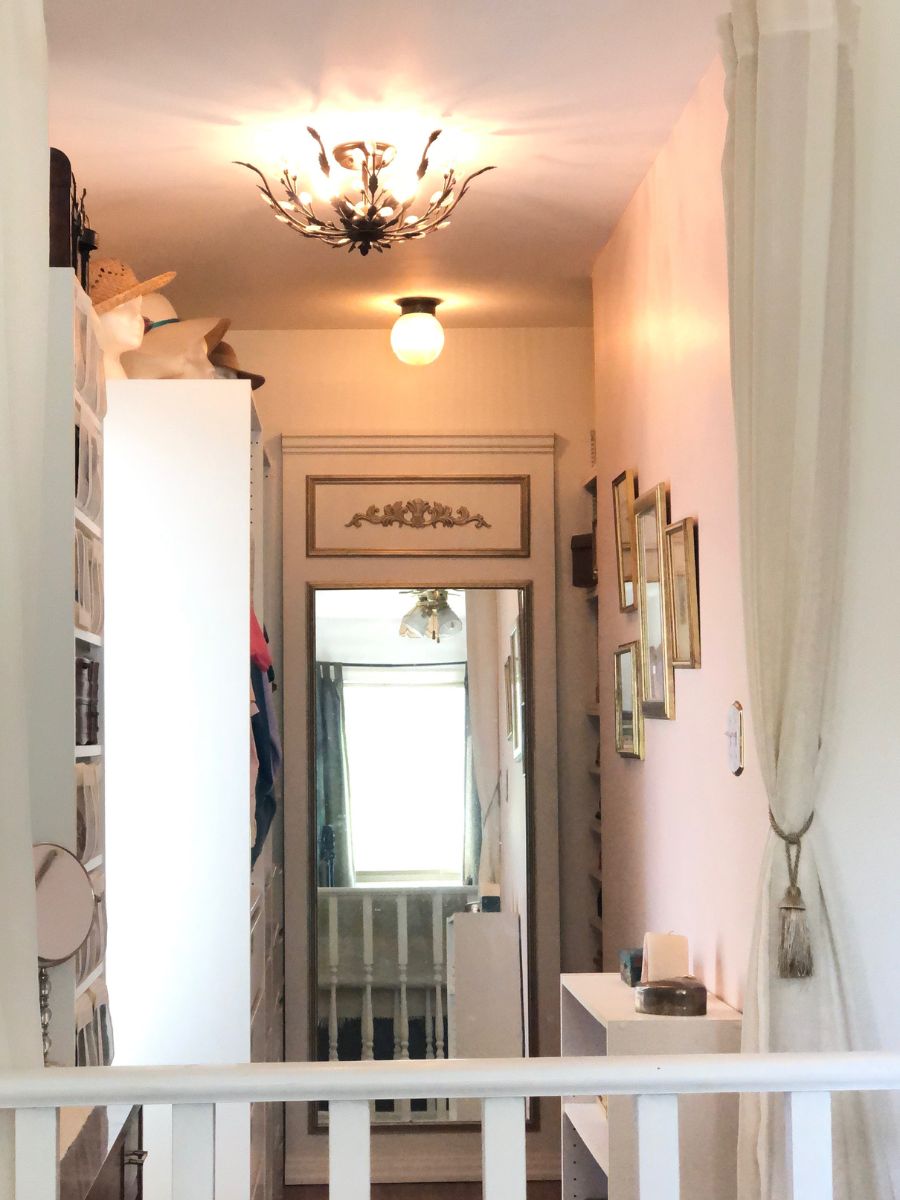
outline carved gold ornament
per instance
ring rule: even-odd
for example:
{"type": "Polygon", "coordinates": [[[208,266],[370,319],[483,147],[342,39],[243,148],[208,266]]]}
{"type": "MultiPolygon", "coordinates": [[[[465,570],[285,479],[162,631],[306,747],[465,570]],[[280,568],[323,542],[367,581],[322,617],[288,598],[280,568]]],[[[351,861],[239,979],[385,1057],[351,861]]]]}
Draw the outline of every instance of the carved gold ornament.
{"type": "Polygon", "coordinates": [[[384,506],[370,505],[365,512],[358,512],[346,523],[345,528],[360,528],[363,522],[384,527],[395,525],[415,529],[445,527],[449,528],[471,524],[478,528],[492,528],[482,514],[472,514],[466,506],[460,506],[454,511],[452,506],[438,502],[431,502],[417,498],[406,501],[399,500],[384,506]]]}

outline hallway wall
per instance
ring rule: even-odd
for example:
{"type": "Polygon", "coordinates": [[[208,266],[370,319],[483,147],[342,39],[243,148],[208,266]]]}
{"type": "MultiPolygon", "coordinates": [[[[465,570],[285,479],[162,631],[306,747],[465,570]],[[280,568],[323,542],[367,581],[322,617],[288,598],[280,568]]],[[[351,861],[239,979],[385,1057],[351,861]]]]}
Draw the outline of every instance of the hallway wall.
{"type": "Polygon", "coordinates": [[[720,161],[725,128],[721,67],[712,65],[597,261],[594,273],[596,418],[599,474],[600,674],[605,966],[615,970],[618,948],[640,944],[644,930],[684,932],[691,939],[695,973],[733,1005],[742,1004],[760,858],[766,827],[766,802],[749,733],[744,774],[738,779],[729,773],[724,732],[730,703],[748,701],[739,565],[736,465],[730,390],[726,261],[720,161]],[[610,482],[626,467],[636,471],[641,492],[664,480],[670,483],[672,521],[692,514],[698,522],[702,668],[676,671],[676,720],[645,722],[646,761],[620,759],[614,750],[613,651],[618,644],[640,638],[637,615],[618,611],[610,482]]]}
{"type": "MultiPolygon", "coordinates": [[[[445,351],[433,365],[419,369],[400,364],[389,348],[389,318],[383,330],[230,331],[229,338],[244,365],[267,376],[266,386],[254,393],[273,463],[272,496],[280,501],[280,434],[317,434],[432,433],[436,434],[555,433],[557,438],[557,604],[559,635],[558,689],[562,963],[564,970],[592,970],[593,939],[588,920],[594,902],[589,876],[593,849],[585,831],[595,805],[594,787],[584,767],[592,759],[591,731],[583,707],[593,692],[594,654],[584,652],[594,638],[594,622],[582,595],[569,585],[569,538],[590,527],[589,503],[581,484],[589,469],[589,432],[592,425],[592,336],[590,328],[448,328],[445,351]]],[[[276,661],[280,662],[281,510],[267,515],[267,609],[276,661]]]]}

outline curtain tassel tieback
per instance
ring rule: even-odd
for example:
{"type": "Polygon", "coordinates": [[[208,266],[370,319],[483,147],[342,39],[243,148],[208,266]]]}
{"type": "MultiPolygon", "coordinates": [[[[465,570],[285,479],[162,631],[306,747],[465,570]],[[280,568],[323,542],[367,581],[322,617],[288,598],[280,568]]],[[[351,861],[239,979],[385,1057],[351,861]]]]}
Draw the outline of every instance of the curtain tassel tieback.
{"type": "Polygon", "coordinates": [[[785,846],[789,883],[779,907],[781,917],[778,968],[779,977],[783,979],[799,979],[811,977],[814,972],[814,967],[810,933],[805,903],[798,883],[799,865],[803,838],[812,824],[814,813],[811,813],[798,832],[787,833],[779,825],[770,808],[769,817],[772,830],[783,842],[785,846]]]}

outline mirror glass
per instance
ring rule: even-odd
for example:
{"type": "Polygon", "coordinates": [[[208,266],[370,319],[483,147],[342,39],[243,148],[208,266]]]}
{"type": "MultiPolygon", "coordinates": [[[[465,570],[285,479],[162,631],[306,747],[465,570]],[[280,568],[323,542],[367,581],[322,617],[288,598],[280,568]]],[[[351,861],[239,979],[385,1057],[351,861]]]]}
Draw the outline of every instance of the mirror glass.
{"type": "MultiPolygon", "coordinates": [[[[454,588],[439,585],[396,589],[314,589],[313,665],[317,988],[314,1007],[317,1056],[321,1061],[521,1056],[528,1047],[528,927],[528,629],[525,591],[508,588],[454,588]]],[[[381,1123],[479,1121],[480,1102],[437,1099],[375,1103],[374,1121],[381,1123]]]]}
{"type": "Polygon", "coordinates": [[[39,962],[46,967],[66,961],[78,951],[88,936],[93,921],[95,899],[89,876],[80,862],[71,852],[57,845],[46,843],[33,846],[33,862],[36,892],[37,936],[39,962]]]}

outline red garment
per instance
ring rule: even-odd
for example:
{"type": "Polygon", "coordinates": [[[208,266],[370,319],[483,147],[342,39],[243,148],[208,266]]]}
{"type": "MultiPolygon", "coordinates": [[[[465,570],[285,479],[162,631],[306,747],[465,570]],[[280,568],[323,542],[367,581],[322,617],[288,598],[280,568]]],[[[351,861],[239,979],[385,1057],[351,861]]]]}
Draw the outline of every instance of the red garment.
{"type": "Polygon", "coordinates": [[[250,615],[250,656],[252,663],[262,671],[267,672],[272,665],[272,658],[262,629],[251,606],[250,615]]]}

